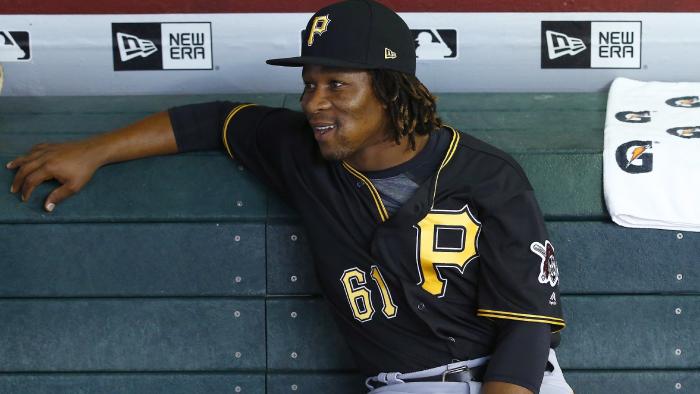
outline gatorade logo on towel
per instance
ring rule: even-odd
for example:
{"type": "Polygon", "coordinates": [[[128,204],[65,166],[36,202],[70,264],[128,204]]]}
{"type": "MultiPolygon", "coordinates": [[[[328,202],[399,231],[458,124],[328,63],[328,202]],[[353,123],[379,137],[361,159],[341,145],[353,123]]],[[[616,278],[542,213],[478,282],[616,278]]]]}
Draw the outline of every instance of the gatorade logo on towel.
{"type": "Polygon", "coordinates": [[[693,108],[700,107],[700,97],[696,96],[684,96],[680,97],[676,97],[666,100],[666,104],[674,107],[685,108],[693,108]]]}
{"type": "Polygon", "coordinates": [[[700,126],[690,126],[686,127],[678,127],[667,129],[667,133],[671,134],[671,135],[687,139],[696,138],[700,138],[700,126]]]}
{"type": "Polygon", "coordinates": [[[615,114],[615,118],[620,121],[628,123],[647,123],[651,121],[651,116],[649,111],[641,111],[637,112],[629,111],[623,111],[615,114]]]}
{"type": "Polygon", "coordinates": [[[616,160],[619,167],[624,171],[632,174],[647,173],[652,171],[653,167],[653,155],[651,151],[652,147],[652,142],[635,140],[623,144],[618,147],[616,151],[616,160]]]}

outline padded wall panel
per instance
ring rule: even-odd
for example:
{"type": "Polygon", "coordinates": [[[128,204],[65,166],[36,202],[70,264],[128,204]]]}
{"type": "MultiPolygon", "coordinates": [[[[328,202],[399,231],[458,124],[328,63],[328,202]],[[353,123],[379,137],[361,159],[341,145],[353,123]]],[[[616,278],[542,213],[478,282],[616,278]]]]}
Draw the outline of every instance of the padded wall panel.
{"type": "MultiPolygon", "coordinates": [[[[561,291],[568,294],[639,294],[700,292],[700,267],[697,263],[697,251],[700,247],[700,234],[689,232],[680,233],[673,231],[646,229],[627,229],[608,222],[565,222],[548,222],[547,226],[555,249],[561,275],[561,291]]],[[[303,225],[272,222],[267,227],[268,272],[268,294],[320,294],[303,225]]]]}
{"type": "Polygon", "coordinates": [[[110,224],[0,225],[0,238],[7,238],[8,242],[4,242],[0,267],[0,297],[45,297],[142,296],[265,295],[265,229],[263,224],[173,223],[152,224],[148,223],[116,223],[110,224]]]}
{"type": "Polygon", "coordinates": [[[0,393],[40,394],[101,394],[105,393],[134,394],[153,394],[232,393],[265,394],[265,376],[261,374],[229,373],[206,373],[202,374],[182,373],[121,373],[65,374],[58,373],[54,374],[0,374],[0,393]]]}
{"type": "Polygon", "coordinates": [[[607,93],[439,93],[437,105],[439,111],[514,111],[531,112],[554,111],[589,112],[606,112],[607,93]]]}
{"type": "Polygon", "coordinates": [[[0,114],[0,121],[2,133],[40,133],[49,131],[62,133],[71,132],[85,134],[92,134],[101,133],[126,126],[139,120],[150,114],[150,112],[108,113],[107,114],[101,113],[93,114],[81,112],[72,114],[47,114],[43,113],[37,114],[28,114],[22,113],[10,114],[6,113],[0,114]]]}
{"type": "MultiPolygon", "coordinates": [[[[0,114],[105,114],[157,112],[173,106],[221,100],[226,100],[234,102],[251,102],[271,106],[283,106],[285,94],[214,94],[212,95],[169,95],[161,96],[157,95],[103,96],[83,96],[71,97],[49,96],[1,97],[0,114]]],[[[47,132],[52,130],[43,130],[47,132]]]]}
{"type": "Polygon", "coordinates": [[[700,391],[700,373],[696,370],[669,370],[667,371],[564,371],[567,381],[577,393],[593,394],[624,393],[666,393],[670,394],[687,393],[695,393],[700,391]]]}
{"type": "Polygon", "coordinates": [[[366,392],[364,384],[364,377],[351,373],[303,373],[295,374],[271,373],[267,375],[267,394],[286,394],[295,392],[300,393],[322,393],[345,394],[356,394],[366,392]]]}
{"type": "MultiPolygon", "coordinates": [[[[223,153],[214,157],[184,154],[138,160],[102,167],[81,192],[58,205],[53,213],[49,214],[42,209],[45,198],[58,184],[54,182],[45,183],[36,189],[28,202],[22,203],[17,194],[10,194],[8,190],[0,194],[0,223],[108,222],[139,221],[157,222],[162,221],[200,221],[263,220],[266,213],[266,193],[260,184],[248,173],[239,169],[237,165],[223,153]]],[[[9,187],[16,171],[7,170],[4,166],[0,170],[0,183],[9,187]]],[[[15,157],[0,157],[0,163],[6,163],[15,157]]]]}
{"type": "Polygon", "coordinates": [[[130,298],[126,299],[64,299],[0,300],[0,316],[4,317],[0,329],[0,338],[12,338],[0,342],[0,372],[81,371],[164,371],[265,370],[265,329],[264,302],[260,299],[174,299],[168,298],[152,299],[130,298]]]}
{"type": "Polygon", "coordinates": [[[560,359],[563,368],[586,369],[673,369],[696,368],[700,365],[700,344],[697,340],[697,328],[700,324],[700,296],[677,296],[579,296],[563,297],[563,309],[568,326],[562,333],[562,341],[560,359]]]}
{"type": "MultiPolygon", "coordinates": [[[[648,371],[565,371],[565,378],[576,393],[590,394],[629,393],[696,393],[700,387],[700,374],[696,371],[648,371]]],[[[271,374],[267,376],[269,394],[291,393],[296,386],[296,392],[307,393],[332,392],[336,394],[354,394],[363,392],[364,384],[363,376],[342,373],[314,374],[302,373],[304,374],[271,374]]]]}
{"type": "Polygon", "coordinates": [[[552,239],[562,276],[560,285],[563,293],[630,293],[641,294],[664,293],[700,293],[700,269],[697,252],[700,248],[700,233],[647,229],[637,229],[625,228],[609,222],[548,222],[547,226],[552,239]]]}
{"type": "Polygon", "coordinates": [[[278,371],[293,370],[298,371],[346,369],[355,367],[348,348],[331,316],[332,312],[323,299],[305,297],[295,298],[276,298],[267,300],[267,349],[268,363],[267,367],[269,371],[278,371]]]}
{"type": "MultiPolygon", "coordinates": [[[[563,368],[578,369],[639,369],[694,368],[700,365],[700,354],[696,337],[696,329],[700,322],[698,315],[699,296],[563,296],[562,300],[567,327],[562,332],[562,343],[557,354],[563,368]]],[[[337,350],[348,348],[342,346],[342,339],[335,330],[328,307],[323,300],[302,298],[281,298],[268,303],[268,351],[271,369],[314,370],[337,370],[354,368],[348,353],[337,350]],[[289,357],[292,352],[297,352],[297,358],[289,357]],[[296,318],[291,317],[292,312],[297,314],[296,318]]]]}
{"type": "Polygon", "coordinates": [[[514,158],[518,161],[525,171],[535,192],[537,200],[546,219],[551,220],[565,220],[569,219],[584,220],[600,220],[607,219],[608,215],[604,207],[602,192],[602,156],[598,154],[535,154],[531,155],[523,154],[514,154],[514,158]]]}
{"type": "Polygon", "coordinates": [[[267,292],[272,295],[287,294],[320,294],[320,290],[312,259],[305,229],[301,226],[287,223],[268,223],[267,228],[267,292]]]}

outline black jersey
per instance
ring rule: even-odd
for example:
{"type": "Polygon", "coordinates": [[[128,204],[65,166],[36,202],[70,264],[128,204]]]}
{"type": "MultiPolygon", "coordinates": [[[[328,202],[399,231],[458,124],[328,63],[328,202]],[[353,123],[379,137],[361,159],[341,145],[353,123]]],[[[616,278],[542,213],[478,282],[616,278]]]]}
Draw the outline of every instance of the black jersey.
{"type": "Polygon", "coordinates": [[[369,375],[384,371],[413,371],[486,355],[494,350],[498,321],[521,321],[545,323],[554,333],[564,327],[559,300],[559,278],[553,247],[548,239],[541,214],[528,181],[520,167],[506,154],[471,137],[451,129],[445,129],[450,142],[437,172],[420,185],[415,194],[390,216],[371,181],[347,163],[328,161],[322,158],[304,115],[290,110],[245,104],[229,105],[221,116],[222,141],[228,153],[275,189],[297,208],[308,232],[320,285],[362,370],[369,375]]]}

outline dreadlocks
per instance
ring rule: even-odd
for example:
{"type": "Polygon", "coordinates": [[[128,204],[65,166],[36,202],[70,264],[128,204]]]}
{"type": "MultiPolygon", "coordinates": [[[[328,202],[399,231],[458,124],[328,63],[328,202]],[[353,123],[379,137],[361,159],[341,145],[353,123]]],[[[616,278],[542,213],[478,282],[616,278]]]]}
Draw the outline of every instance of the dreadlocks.
{"type": "Polygon", "coordinates": [[[391,123],[394,139],[399,144],[401,137],[407,137],[410,147],[415,150],[415,135],[426,135],[442,126],[442,122],[436,112],[436,97],[430,93],[426,87],[413,75],[391,70],[371,70],[374,93],[387,108],[387,112],[391,123]]]}

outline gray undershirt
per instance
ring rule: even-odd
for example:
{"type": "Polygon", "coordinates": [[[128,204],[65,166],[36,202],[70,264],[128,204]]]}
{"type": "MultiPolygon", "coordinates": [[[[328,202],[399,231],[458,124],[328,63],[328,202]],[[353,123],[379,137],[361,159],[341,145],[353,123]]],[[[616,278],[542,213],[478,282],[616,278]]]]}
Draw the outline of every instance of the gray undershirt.
{"type": "Polygon", "coordinates": [[[392,214],[398,210],[415,192],[418,188],[419,184],[415,182],[404,173],[388,178],[370,179],[379,193],[385,207],[390,214],[392,214]]]}
{"type": "Polygon", "coordinates": [[[379,193],[383,203],[390,215],[394,213],[407,201],[411,198],[421,183],[429,179],[437,170],[443,158],[451,139],[451,132],[444,127],[431,134],[425,146],[417,155],[407,162],[386,170],[365,173],[379,193]]]}

